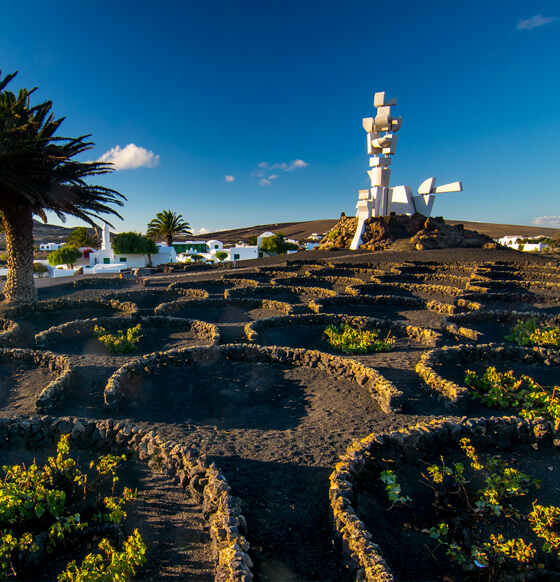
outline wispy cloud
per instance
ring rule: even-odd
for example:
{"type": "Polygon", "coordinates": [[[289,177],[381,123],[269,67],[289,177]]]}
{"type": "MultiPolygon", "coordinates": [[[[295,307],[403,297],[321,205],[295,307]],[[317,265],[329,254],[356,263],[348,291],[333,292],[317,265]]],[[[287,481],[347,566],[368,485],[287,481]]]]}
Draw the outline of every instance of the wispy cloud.
{"type": "Polygon", "coordinates": [[[234,182],[235,180],[235,176],[231,175],[226,175],[225,177],[225,181],[229,183],[234,182]]]}
{"type": "Polygon", "coordinates": [[[264,162],[259,163],[256,169],[251,172],[251,176],[258,178],[261,178],[258,183],[262,186],[269,186],[272,180],[275,180],[279,178],[279,174],[275,173],[270,174],[268,173],[274,170],[279,170],[285,172],[289,172],[307,167],[309,164],[301,159],[297,159],[287,163],[283,162],[271,164],[264,162]]]}
{"type": "Polygon", "coordinates": [[[545,25],[557,20],[557,17],[552,16],[550,17],[546,17],[541,14],[537,14],[537,15],[531,18],[524,20],[520,20],[517,25],[517,30],[531,30],[545,25]]]}
{"type": "Polygon", "coordinates": [[[560,216],[543,216],[541,217],[537,217],[532,220],[532,223],[537,226],[547,227],[552,228],[560,228],[560,216]]]}
{"type": "Polygon", "coordinates": [[[211,231],[204,227],[200,227],[202,228],[198,229],[198,234],[205,234],[211,231]]]}
{"type": "Polygon", "coordinates": [[[118,145],[103,154],[97,161],[107,163],[113,163],[115,171],[136,169],[140,167],[147,167],[152,168],[160,165],[160,156],[156,154],[132,143],[122,148],[118,145]]]}

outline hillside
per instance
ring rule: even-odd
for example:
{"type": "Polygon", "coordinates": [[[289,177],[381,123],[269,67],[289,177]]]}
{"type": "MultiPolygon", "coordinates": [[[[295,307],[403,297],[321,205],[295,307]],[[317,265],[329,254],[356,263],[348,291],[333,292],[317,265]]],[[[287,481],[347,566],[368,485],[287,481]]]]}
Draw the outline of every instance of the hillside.
{"type": "MultiPolygon", "coordinates": [[[[299,240],[308,238],[312,233],[326,233],[337,223],[339,219],[325,219],[315,221],[283,223],[260,225],[239,229],[221,231],[190,237],[196,240],[205,240],[216,239],[226,243],[233,243],[247,239],[251,236],[257,236],[266,231],[270,231],[274,233],[282,233],[288,238],[299,240]]],[[[452,220],[446,220],[447,224],[452,225],[463,224],[466,229],[473,230],[496,239],[508,235],[518,235],[524,237],[548,236],[553,237],[560,234],[560,229],[538,227],[475,222],[452,220]]]]}
{"type": "MultiPolygon", "coordinates": [[[[299,240],[306,239],[314,233],[322,234],[328,232],[337,223],[339,219],[323,219],[311,221],[278,223],[273,223],[220,231],[189,237],[189,240],[204,240],[217,239],[227,244],[233,244],[253,236],[257,236],[266,231],[277,233],[282,233],[288,238],[299,240]]],[[[473,230],[492,237],[497,238],[507,235],[517,235],[525,237],[533,237],[541,235],[553,237],[560,234],[560,229],[531,226],[511,225],[495,223],[488,223],[452,220],[445,220],[450,225],[463,224],[466,229],[473,230]]],[[[34,220],[34,239],[38,242],[60,242],[68,237],[73,229],[54,225],[47,224],[34,220]]],[[[0,243],[4,242],[4,237],[0,234],[0,243]]]]}

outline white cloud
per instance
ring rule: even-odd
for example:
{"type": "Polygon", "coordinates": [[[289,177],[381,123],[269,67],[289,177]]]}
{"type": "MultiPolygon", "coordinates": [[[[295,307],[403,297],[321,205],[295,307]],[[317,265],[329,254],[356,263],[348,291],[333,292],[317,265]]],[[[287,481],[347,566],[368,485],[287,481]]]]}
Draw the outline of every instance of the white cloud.
{"type": "Polygon", "coordinates": [[[260,178],[259,183],[262,186],[266,186],[270,185],[270,181],[273,180],[278,179],[279,175],[277,174],[272,174],[265,178],[266,170],[279,170],[284,172],[288,172],[307,167],[309,164],[301,159],[297,159],[287,163],[283,162],[271,164],[267,162],[262,162],[258,164],[257,169],[253,170],[250,175],[253,177],[260,178]]]}
{"type": "Polygon", "coordinates": [[[292,171],[296,169],[306,168],[309,164],[304,161],[300,159],[296,160],[292,161],[285,170],[286,171],[292,171]]]}
{"type": "Polygon", "coordinates": [[[235,176],[231,175],[226,175],[225,177],[225,181],[230,183],[234,181],[235,180],[235,176]]]}
{"type": "Polygon", "coordinates": [[[537,15],[531,18],[524,20],[520,20],[517,25],[517,30],[531,30],[538,27],[545,25],[557,20],[557,17],[546,17],[541,14],[537,14],[537,15]]]}
{"type": "Polygon", "coordinates": [[[534,225],[539,226],[553,228],[560,228],[560,216],[544,216],[538,217],[533,219],[532,222],[534,225]]]}
{"type": "Polygon", "coordinates": [[[209,232],[210,232],[207,228],[203,227],[202,227],[198,230],[198,234],[205,234],[209,232]]]}
{"type": "Polygon", "coordinates": [[[102,155],[97,161],[107,163],[113,163],[115,171],[135,169],[141,167],[147,167],[152,168],[160,165],[160,156],[132,143],[122,148],[117,145],[102,155]]]}

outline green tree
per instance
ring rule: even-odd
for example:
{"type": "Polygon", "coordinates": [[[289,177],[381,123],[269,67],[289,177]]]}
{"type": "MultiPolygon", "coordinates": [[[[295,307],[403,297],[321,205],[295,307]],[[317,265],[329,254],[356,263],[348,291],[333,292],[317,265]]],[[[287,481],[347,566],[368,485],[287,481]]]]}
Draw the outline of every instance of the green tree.
{"type": "Polygon", "coordinates": [[[124,196],[115,191],[101,186],[87,184],[86,178],[112,171],[112,165],[98,162],[78,162],[74,158],[93,147],[93,143],[86,141],[89,135],[73,138],[66,138],[55,135],[64,118],[56,119],[51,111],[53,102],[48,101],[32,106],[29,99],[35,90],[20,89],[17,96],[6,88],[17,73],[2,78],[0,73],[0,209],[5,236],[9,271],[4,291],[7,302],[34,301],[38,298],[33,279],[33,214],[46,220],[46,211],[53,211],[62,221],[70,214],[95,227],[94,219],[100,219],[99,214],[111,214],[121,217],[109,204],[123,205],[124,196]]]}
{"type": "Polygon", "coordinates": [[[65,264],[72,268],[76,260],[82,257],[82,253],[78,250],[72,247],[65,246],[48,254],[47,259],[51,266],[55,266],[65,264]]]}
{"type": "Polygon", "coordinates": [[[167,245],[171,246],[173,242],[173,237],[180,234],[187,235],[192,235],[189,223],[182,221],[182,215],[178,215],[170,210],[164,210],[164,211],[157,213],[155,218],[150,221],[147,226],[147,236],[153,239],[164,237],[167,245]]]}
{"type": "Polygon", "coordinates": [[[34,262],[33,265],[33,273],[39,276],[39,278],[42,278],[44,274],[48,272],[48,268],[44,263],[38,262],[34,262]]]}
{"type": "Polygon", "coordinates": [[[263,239],[259,250],[268,253],[284,254],[289,250],[298,250],[298,245],[294,243],[289,243],[284,240],[284,235],[280,233],[280,234],[271,236],[263,239]]]}
{"type": "Polygon", "coordinates": [[[146,255],[157,254],[158,250],[156,244],[152,239],[133,232],[127,232],[116,235],[112,242],[112,246],[116,254],[139,254],[146,255]]]}
{"type": "Polygon", "coordinates": [[[221,262],[225,260],[229,255],[227,252],[223,251],[219,251],[215,253],[216,258],[221,262]]]}
{"type": "Polygon", "coordinates": [[[86,247],[98,248],[100,244],[100,239],[96,232],[90,233],[89,228],[83,227],[78,227],[73,230],[67,241],[68,246],[75,247],[75,248],[86,247]]]}

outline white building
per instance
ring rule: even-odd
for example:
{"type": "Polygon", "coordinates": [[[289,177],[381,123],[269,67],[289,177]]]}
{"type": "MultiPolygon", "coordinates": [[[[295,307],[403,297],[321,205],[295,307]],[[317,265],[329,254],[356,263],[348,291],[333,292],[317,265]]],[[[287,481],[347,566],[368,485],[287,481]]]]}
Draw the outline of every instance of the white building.
{"type": "MultiPolygon", "coordinates": [[[[509,235],[496,240],[501,245],[515,250],[519,250],[525,252],[539,252],[545,250],[548,244],[541,242],[533,242],[521,243],[517,241],[527,238],[520,235],[509,235]]],[[[528,240],[537,241],[542,237],[534,237],[528,240]]]]}
{"type": "Polygon", "coordinates": [[[40,243],[39,248],[40,251],[54,251],[59,249],[63,247],[65,243],[58,243],[50,242],[48,243],[40,243]]]}
{"type": "Polygon", "coordinates": [[[134,254],[115,254],[111,246],[109,228],[105,223],[102,233],[102,241],[101,250],[89,253],[89,267],[84,267],[84,273],[109,272],[119,272],[124,269],[151,266],[176,262],[176,252],[173,246],[169,247],[165,244],[158,244],[157,246],[159,253],[150,255],[134,254]]]}

